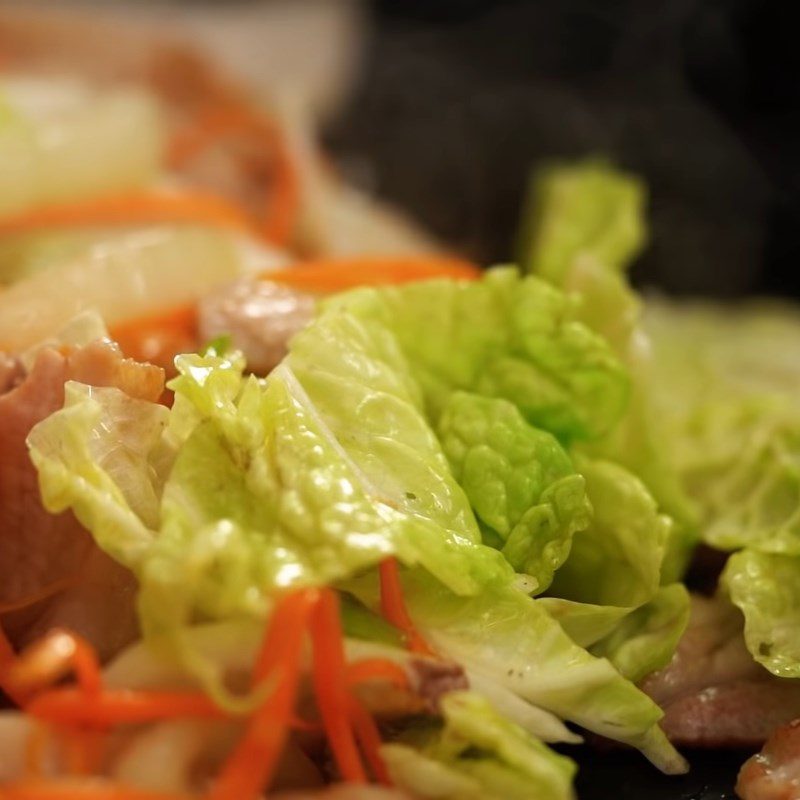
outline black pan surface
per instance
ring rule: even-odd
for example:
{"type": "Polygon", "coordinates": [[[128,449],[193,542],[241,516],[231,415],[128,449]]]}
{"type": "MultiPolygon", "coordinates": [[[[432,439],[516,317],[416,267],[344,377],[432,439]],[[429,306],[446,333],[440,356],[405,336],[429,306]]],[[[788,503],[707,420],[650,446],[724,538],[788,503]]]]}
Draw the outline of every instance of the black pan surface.
{"type": "Polygon", "coordinates": [[[736,796],[734,788],[739,767],[751,753],[736,751],[697,750],[684,752],[691,765],[691,771],[685,776],[671,777],[661,775],[638,754],[627,752],[598,752],[584,747],[578,752],[569,753],[578,761],[579,769],[576,785],[579,800],[733,800],[736,796]]]}

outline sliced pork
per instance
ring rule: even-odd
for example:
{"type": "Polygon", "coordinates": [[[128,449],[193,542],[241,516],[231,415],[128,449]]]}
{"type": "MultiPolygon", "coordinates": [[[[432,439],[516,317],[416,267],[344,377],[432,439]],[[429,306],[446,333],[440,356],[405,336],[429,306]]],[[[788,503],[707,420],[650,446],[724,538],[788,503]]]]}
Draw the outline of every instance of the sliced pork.
{"type": "Polygon", "coordinates": [[[263,280],[244,279],[233,283],[200,301],[198,305],[198,322],[201,341],[208,341],[225,334],[231,336],[233,346],[241,350],[246,357],[248,370],[263,376],[273,369],[286,354],[289,340],[310,322],[314,314],[316,301],[314,296],[277,283],[263,280]]]}
{"type": "Polygon", "coordinates": [[[70,512],[53,516],[41,506],[36,472],[29,458],[25,440],[32,426],[63,406],[65,381],[73,380],[97,386],[114,386],[137,398],[156,401],[163,390],[163,370],[124,359],[115,344],[101,340],[81,348],[67,349],[45,348],[38,354],[31,372],[14,388],[0,396],[0,614],[12,640],[19,643],[52,624],[67,625],[87,634],[103,653],[110,654],[122,639],[128,642],[132,604],[132,576],[98,551],[93,540],[70,512]]]}
{"type": "Polygon", "coordinates": [[[772,734],[761,752],[747,761],[740,772],[736,789],[742,800],[800,800],[800,718],[779,728],[772,734]]]}
{"type": "Polygon", "coordinates": [[[665,711],[662,727],[673,742],[680,745],[707,747],[746,747],[761,745],[776,727],[800,715],[800,682],[775,677],[753,660],[744,643],[741,613],[724,599],[693,596],[690,622],[670,663],[663,669],[644,680],[642,687],[665,711]]]}
{"type": "Polygon", "coordinates": [[[0,351],[0,396],[10,390],[24,377],[24,372],[20,361],[16,358],[0,351]]]}

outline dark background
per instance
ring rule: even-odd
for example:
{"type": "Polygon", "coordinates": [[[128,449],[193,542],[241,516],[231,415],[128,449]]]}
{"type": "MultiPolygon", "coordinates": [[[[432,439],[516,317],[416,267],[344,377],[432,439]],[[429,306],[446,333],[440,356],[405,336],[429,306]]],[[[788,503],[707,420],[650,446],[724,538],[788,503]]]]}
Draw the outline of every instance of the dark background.
{"type": "Polygon", "coordinates": [[[344,115],[328,132],[328,140],[352,177],[410,210],[449,242],[486,263],[510,258],[519,205],[529,168],[545,159],[600,154],[643,176],[650,187],[651,242],[634,273],[635,281],[675,292],[732,296],[755,293],[779,293],[800,297],[800,157],[796,143],[800,129],[800,46],[790,3],[752,0],[560,0],[383,0],[373,4],[377,28],[362,81],[344,115]]]}

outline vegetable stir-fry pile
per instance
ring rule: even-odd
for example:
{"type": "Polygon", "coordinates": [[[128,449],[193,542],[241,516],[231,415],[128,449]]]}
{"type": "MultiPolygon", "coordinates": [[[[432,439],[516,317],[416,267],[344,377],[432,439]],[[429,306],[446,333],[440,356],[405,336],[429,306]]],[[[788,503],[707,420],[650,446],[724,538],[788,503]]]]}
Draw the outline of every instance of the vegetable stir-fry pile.
{"type": "Polygon", "coordinates": [[[658,724],[664,712],[639,684],[669,664],[690,617],[685,575],[698,543],[729,553],[719,592],[744,612],[746,647],[775,676],[798,677],[800,651],[794,631],[800,600],[795,530],[800,506],[794,396],[797,367],[787,347],[800,327],[793,311],[746,309],[735,318],[716,308],[641,301],[625,272],[645,243],[644,190],[638,181],[599,162],[553,167],[535,178],[520,238],[519,265],[484,270],[411,236],[407,252],[376,252],[370,236],[351,240],[347,252],[312,231],[313,203],[280,122],[220,83],[208,82],[205,99],[164,121],[152,93],[7,81],[0,96],[0,182],[0,398],[0,493],[2,502],[0,686],[12,707],[0,717],[0,740],[18,741],[0,770],[0,798],[257,798],[277,788],[376,783],[418,797],[562,800],[573,796],[569,747],[586,731],[637,749],[664,773],[688,768],[658,724]]]}

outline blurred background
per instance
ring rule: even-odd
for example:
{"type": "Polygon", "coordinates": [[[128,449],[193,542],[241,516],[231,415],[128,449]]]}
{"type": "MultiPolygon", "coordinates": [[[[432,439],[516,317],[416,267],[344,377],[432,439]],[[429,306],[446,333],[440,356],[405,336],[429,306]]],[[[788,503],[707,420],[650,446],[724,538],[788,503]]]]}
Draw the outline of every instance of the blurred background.
{"type": "Polygon", "coordinates": [[[635,271],[636,282],[680,293],[734,296],[756,292],[800,296],[800,154],[795,143],[800,133],[800,55],[790,4],[769,0],[304,0],[107,2],[102,7],[134,17],[155,17],[204,42],[248,82],[269,92],[302,93],[309,98],[333,159],[352,182],[398,204],[447,242],[485,263],[511,260],[521,201],[530,170],[548,160],[600,155],[644,177],[650,189],[651,242],[635,271]]]}
{"type": "Polygon", "coordinates": [[[343,156],[368,159],[376,189],[415,212],[440,234],[490,261],[508,259],[528,167],[543,159],[600,154],[643,176],[650,187],[651,243],[636,269],[636,281],[677,292],[725,295],[760,292],[800,295],[800,150],[800,51],[790,18],[791,4],[761,0],[559,0],[552,2],[529,0],[384,0],[373,5],[373,29],[364,71],[349,104],[330,130],[330,144],[343,156]]]}

